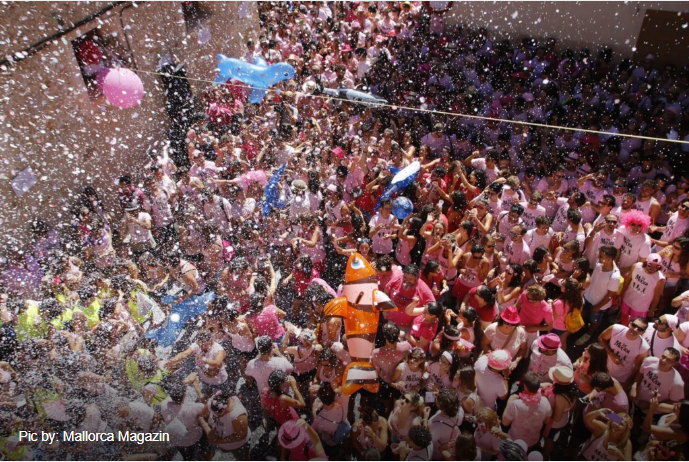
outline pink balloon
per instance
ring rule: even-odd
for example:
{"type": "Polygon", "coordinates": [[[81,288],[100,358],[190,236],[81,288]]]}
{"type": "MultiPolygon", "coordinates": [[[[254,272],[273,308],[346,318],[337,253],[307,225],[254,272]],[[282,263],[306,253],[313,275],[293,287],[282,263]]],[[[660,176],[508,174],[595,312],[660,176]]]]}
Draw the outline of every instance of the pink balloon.
{"type": "Polygon", "coordinates": [[[131,108],[140,104],[144,94],[144,90],[143,85],[138,75],[134,72],[125,68],[108,69],[106,74],[97,76],[98,82],[101,86],[103,93],[111,104],[119,108],[131,108]]]}

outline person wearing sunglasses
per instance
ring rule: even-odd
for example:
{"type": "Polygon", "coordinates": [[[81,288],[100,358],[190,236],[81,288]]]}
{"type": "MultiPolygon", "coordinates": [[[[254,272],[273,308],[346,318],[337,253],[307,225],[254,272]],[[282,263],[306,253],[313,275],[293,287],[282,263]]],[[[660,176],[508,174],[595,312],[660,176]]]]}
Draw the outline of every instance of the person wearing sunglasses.
{"type": "Polygon", "coordinates": [[[641,337],[648,327],[645,317],[639,317],[632,320],[627,326],[620,324],[614,324],[600,334],[598,341],[606,350],[608,357],[607,365],[609,374],[623,385],[624,390],[630,389],[643,361],[649,354],[650,345],[641,337]]]}
{"type": "Polygon", "coordinates": [[[658,254],[654,253],[649,255],[644,263],[636,263],[632,266],[628,277],[626,277],[620,298],[621,302],[620,310],[622,315],[621,322],[626,324],[631,318],[640,317],[653,317],[663,292],[666,278],[662,271],[662,257],[658,254]]]}
{"type": "Polygon", "coordinates": [[[591,266],[595,266],[598,261],[599,251],[603,246],[611,246],[619,248],[623,240],[621,233],[618,229],[620,218],[616,214],[608,213],[590,229],[586,238],[584,246],[585,250],[585,254],[591,266]]]}
{"type": "Polygon", "coordinates": [[[599,169],[598,171],[581,177],[577,180],[577,187],[587,198],[591,205],[582,208],[583,220],[584,222],[588,223],[592,222],[595,217],[597,211],[593,207],[593,205],[597,205],[607,193],[605,187],[605,183],[609,175],[608,169],[599,169]]]}
{"type": "Polygon", "coordinates": [[[500,262],[501,271],[504,271],[509,264],[517,264],[522,265],[531,255],[531,250],[528,245],[524,242],[524,237],[527,231],[527,227],[523,224],[519,224],[514,226],[510,229],[508,238],[504,241],[504,248],[501,255],[500,262]]]}
{"type": "Polygon", "coordinates": [[[637,210],[632,210],[622,215],[621,220],[622,228],[619,229],[622,234],[622,242],[619,248],[619,253],[616,262],[622,274],[626,279],[633,265],[641,259],[647,257],[651,252],[651,242],[650,237],[644,233],[651,223],[651,218],[646,214],[637,210]]]}

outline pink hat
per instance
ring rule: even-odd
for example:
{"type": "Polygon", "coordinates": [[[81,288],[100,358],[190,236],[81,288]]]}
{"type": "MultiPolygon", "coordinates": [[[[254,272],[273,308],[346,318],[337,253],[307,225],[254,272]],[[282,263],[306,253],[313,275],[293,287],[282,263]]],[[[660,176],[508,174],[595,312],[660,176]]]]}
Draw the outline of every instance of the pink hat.
{"type": "Polygon", "coordinates": [[[520,317],[517,310],[515,306],[508,306],[501,314],[501,319],[507,323],[516,325],[520,323],[520,317]]]}
{"type": "Polygon", "coordinates": [[[538,339],[537,342],[538,347],[547,350],[555,350],[561,347],[561,341],[558,335],[554,333],[551,333],[540,336],[538,339]]]}
{"type": "Polygon", "coordinates": [[[299,426],[295,420],[291,420],[284,423],[280,428],[278,435],[278,439],[281,446],[286,449],[292,449],[298,447],[308,437],[303,427],[299,426]]]}
{"type": "Polygon", "coordinates": [[[352,49],[350,45],[349,44],[345,44],[340,51],[342,52],[340,53],[351,52],[352,52],[352,49]]]}
{"type": "Polygon", "coordinates": [[[512,356],[510,352],[506,350],[496,350],[491,352],[488,357],[488,366],[494,369],[501,371],[509,367],[512,361],[512,356]]]}
{"type": "Polygon", "coordinates": [[[649,264],[660,265],[662,261],[662,257],[659,254],[655,253],[650,253],[646,258],[646,263],[649,264]]]}

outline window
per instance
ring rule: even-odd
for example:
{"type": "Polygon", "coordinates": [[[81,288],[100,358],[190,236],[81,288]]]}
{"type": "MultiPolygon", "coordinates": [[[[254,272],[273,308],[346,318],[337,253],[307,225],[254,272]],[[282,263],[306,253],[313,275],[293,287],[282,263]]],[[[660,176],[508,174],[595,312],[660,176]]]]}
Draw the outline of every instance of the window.
{"type": "Polygon", "coordinates": [[[189,34],[196,31],[202,27],[202,25],[212,17],[212,13],[207,5],[204,5],[204,2],[194,1],[182,1],[182,7],[187,33],[189,34]]]}
{"type": "Polygon", "coordinates": [[[90,97],[96,99],[103,95],[99,86],[98,77],[104,71],[109,68],[120,67],[134,68],[134,61],[125,38],[115,22],[113,27],[108,27],[107,22],[72,41],[72,46],[90,97]]]}

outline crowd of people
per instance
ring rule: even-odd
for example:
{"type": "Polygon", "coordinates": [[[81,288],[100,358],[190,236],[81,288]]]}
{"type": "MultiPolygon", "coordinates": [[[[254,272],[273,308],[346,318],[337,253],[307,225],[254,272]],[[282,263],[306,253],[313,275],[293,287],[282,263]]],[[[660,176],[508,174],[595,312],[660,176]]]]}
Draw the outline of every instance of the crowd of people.
{"type": "Polygon", "coordinates": [[[64,224],[52,226],[35,219],[29,244],[13,246],[0,268],[0,451],[7,460],[210,458],[301,460],[684,460],[689,439],[689,318],[689,177],[683,164],[687,147],[672,140],[689,140],[689,71],[668,65],[659,68],[650,54],[641,64],[616,60],[609,48],[598,52],[557,48],[556,38],[493,41],[487,30],[445,25],[445,12],[407,2],[260,2],[260,38],[247,41],[243,60],[291,63],[297,76],[278,85],[260,104],[250,104],[239,81],[207,89],[199,99],[203,112],[186,135],[185,162],[173,162],[167,149],[156,151],[145,168],[123,166],[114,207],[107,206],[99,186],[85,186],[64,224]],[[342,393],[344,368],[353,361],[342,321],[329,307],[341,293],[346,261],[357,253],[373,265],[378,284],[398,308],[382,314],[371,361],[379,381],[379,392],[342,393]],[[50,445],[19,441],[18,431],[167,432],[169,444],[63,442],[50,445]],[[387,100],[388,105],[368,105],[328,98],[318,92],[322,87],[357,89],[387,100]],[[416,162],[421,166],[415,181],[391,199],[382,198],[396,171],[416,162]],[[396,197],[409,198],[414,212],[396,218],[396,197]],[[545,123],[565,127],[559,130],[508,121],[545,123]]]}

